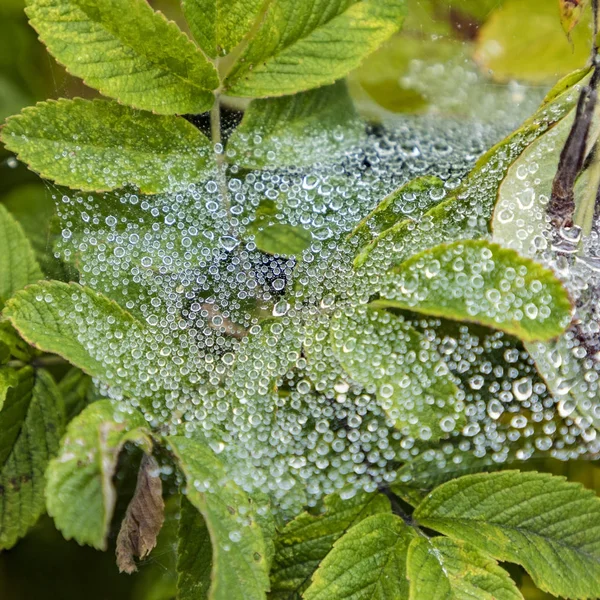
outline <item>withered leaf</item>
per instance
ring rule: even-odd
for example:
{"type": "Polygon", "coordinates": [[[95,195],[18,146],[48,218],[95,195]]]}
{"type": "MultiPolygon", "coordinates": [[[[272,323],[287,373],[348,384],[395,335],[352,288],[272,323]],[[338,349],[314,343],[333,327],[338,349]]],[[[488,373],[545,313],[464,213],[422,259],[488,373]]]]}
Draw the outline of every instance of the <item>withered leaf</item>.
{"type": "Polygon", "coordinates": [[[116,553],[119,570],[130,574],[136,571],[135,557],[142,559],[146,557],[155,546],[158,534],[164,522],[164,502],[162,496],[162,482],[159,475],[159,467],[154,457],[144,454],[139,469],[136,489],[127,509],[125,517],[122,522],[117,540],[116,553]]]}
{"type": "Polygon", "coordinates": [[[589,2],[589,0],[559,0],[561,25],[568,36],[579,22],[585,8],[589,2]]]}

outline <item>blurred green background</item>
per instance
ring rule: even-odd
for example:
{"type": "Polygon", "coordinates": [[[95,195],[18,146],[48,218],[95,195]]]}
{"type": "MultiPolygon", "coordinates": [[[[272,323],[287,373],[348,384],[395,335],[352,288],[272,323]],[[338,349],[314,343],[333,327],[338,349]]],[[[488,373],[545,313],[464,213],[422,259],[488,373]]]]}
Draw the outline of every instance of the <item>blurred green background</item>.
{"type": "MultiPolygon", "coordinates": [[[[589,55],[591,22],[589,6],[568,38],[560,21],[558,0],[408,0],[409,12],[402,32],[373,55],[349,79],[351,92],[361,113],[373,121],[383,121],[403,113],[412,115],[427,114],[451,118],[498,122],[504,119],[526,118],[546,91],[559,77],[585,64],[589,55]]],[[[155,551],[135,576],[120,575],[115,565],[113,546],[105,554],[63,539],[45,516],[12,550],[0,553],[0,600],[167,600],[174,597],[173,562],[174,550],[172,533],[177,511],[171,510],[155,551]]],[[[84,96],[93,98],[96,93],[71,76],[50,57],[27,22],[23,0],[0,0],[0,122],[27,106],[49,98],[84,96]]],[[[53,190],[0,146],[0,200],[12,211],[29,235],[47,277],[68,278],[68,274],[52,257],[54,206],[51,197],[53,190]]],[[[570,464],[551,461],[531,466],[563,475],[598,491],[600,487],[600,470],[595,464],[579,462],[570,464]]],[[[527,599],[536,600],[551,597],[535,590],[529,578],[519,569],[510,568],[527,599]]],[[[155,0],[150,3],[186,29],[176,0],[155,0]]],[[[243,109],[244,103],[229,98],[230,106],[243,109]]]]}

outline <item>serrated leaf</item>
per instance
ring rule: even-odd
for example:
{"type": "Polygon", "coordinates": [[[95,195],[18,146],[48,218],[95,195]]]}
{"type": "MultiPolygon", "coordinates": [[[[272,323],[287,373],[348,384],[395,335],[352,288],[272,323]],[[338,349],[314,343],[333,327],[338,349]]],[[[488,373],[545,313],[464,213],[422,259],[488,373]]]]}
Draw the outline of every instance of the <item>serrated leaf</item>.
{"type": "MultiPolygon", "coordinates": [[[[1,411],[5,401],[8,392],[10,388],[15,388],[18,384],[19,378],[16,370],[10,367],[6,366],[0,366],[0,411],[1,411]]],[[[1,417],[0,422],[1,424],[1,417]]]]}
{"type": "Polygon", "coordinates": [[[455,409],[457,389],[446,366],[435,352],[429,349],[423,337],[404,319],[387,312],[368,307],[334,314],[331,324],[331,342],[336,357],[353,380],[372,389],[377,396],[378,402],[399,429],[423,439],[438,439],[464,421],[464,416],[455,409]]]}
{"type": "Polygon", "coordinates": [[[13,294],[27,285],[43,278],[41,270],[37,262],[32,248],[20,224],[10,214],[4,206],[0,204],[0,311],[5,303],[13,294]]]}
{"type": "Polygon", "coordinates": [[[203,178],[213,167],[214,156],[209,140],[192,124],[180,117],[155,115],[144,111],[137,111],[112,101],[84,99],[80,99],[42,102],[23,110],[21,114],[8,119],[1,136],[7,148],[12,151],[36,173],[59,184],[86,191],[108,191],[134,184],[142,193],[156,193],[170,190],[184,182],[195,182],[203,178]]]}
{"type": "Polygon", "coordinates": [[[306,92],[278,98],[253,100],[244,114],[244,118],[229,140],[226,150],[235,152],[234,163],[250,169],[259,169],[267,167],[302,167],[324,162],[339,162],[343,155],[355,146],[365,134],[365,124],[358,118],[344,80],[334,84],[306,92]]]}
{"type": "Polygon", "coordinates": [[[483,240],[471,240],[440,245],[412,257],[396,268],[383,284],[380,291],[381,299],[375,302],[377,306],[403,308],[429,315],[482,324],[506,332],[526,341],[548,340],[561,334],[570,322],[572,309],[568,294],[552,271],[514,251],[483,240]]]}
{"type": "Polygon", "coordinates": [[[183,497],[181,503],[181,512],[177,538],[178,542],[177,549],[177,600],[208,600],[211,581],[212,561],[212,548],[210,535],[202,516],[195,506],[183,497]]]}
{"type": "Polygon", "coordinates": [[[146,0],[28,0],[26,11],[31,23],[50,52],[72,74],[83,79],[87,85],[97,89],[106,96],[114,98],[127,105],[161,114],[203,113],[210,108],[214,100],[212,92],[220,84],[214,67],[175,24],[166,20],[162,14],[154,12],[146,0]]]}
{"type": "Polygon", "coordinates": [[[408,551],[407,571],[410,582],[410,591],[409,600],[467,600],[475,598],[479,600],[522,600],[523,596],[519,591],[507,572],[492,559],[468,544],[441,537],[429,539],[420,537],[413,540],[408,551]]]}
{"type": "Polygon", "coordinates": [[[509,169],[527,147],[571,112],[577,103],[579,88],[589,80],[589,69],[583,69],[559,82],[548,94],[538,111],[519,128],[480,157],[475,166],[459,187],[440,203],[429,210],[419,218],[401,220],[361,249],[354,261],[355,268],[382,268],[382,261],[384,269],[399,265],[413,254],[443,243],[460,239],[476,239],[488,235],[491,228],[491,221],[500,186],[509,169]]]}
{"type": "Polygon", "coordinates": [[[18,384],[9,390],[4,406],[0,412],[0,430],[2,434],[2,455],[0,477],[0,549],[11,548],[41,516],[45,509],[44,490],[46,484],[45,471],[49,460],[56,454],[65,424],[65,414],[62,398],[51,376],[43,370],[34,371],[28,367],[18,372],[18,384]],[[10,440],[12,445],[8,449],[5,443],[10,440]]]}
{"type": "Polygon", "coordinates": [[[271,592],[270,596],[272,600],[297,600],[308,586],[312,575],[322,561],[330,551],[335,541],[345,534],[348,529],[370,516],[380,514],[390,514],[390,502],[383,494],[369,494],[361,492],[349,499],[343,499],[338,495],[327,496],[324,501],[324,511],[320,514],[302,513],[285,526],[276,540],[276,550],[271,573],[271,592]]]}
{"type": "Polygon", "coordinates": [[[194,37],[204,52],[212,58],[218,58],[223,55],[228,54],[240,43],[255,22],[264,3],[263,0],[182,0],[182,8],[188,24],[194,37]]]}
{"type": "Polygon", "coordinates": [[[164,511],[165,507],[162,495],[162,481],[160,475],[160,468],[156,459],[152,456],[144,454],[138,471],[137,482],[134,494],[128,506],[117,537],[116,548],[117,565],[120,571],[131,574],[137,570],[135,558],[145,559],[156,545],[158,535],[165,520],[164,511]]]}
{"type": "Polygon", "coordinates": [[[146,428],[146,422],[140,412],[121,413],[111,401],[101,400],[90,405],[69,423],[57,457],[50,462],[47,473],[46,506],[56,525],[66,539],[74,539],[81,544],[87,544],[99,549],[106,549],[108,530],[116,502],[116,492],[112,481],[120,452],[126,442],[132,442],[141,445],[146,451],[150,451],[152,444],[146,428]]]}
{"type": "Polygon", "coordinates": [[[404,0],[320,0],[313,2],[290,0],[271,0],[265,4],[260,16],[250,33],[224,83],[227,94],[248,97],[263,97],[290,94],[331,83],[343,77],[396,31],[401,24],[405,5],[404,0]]]}
{"type": "Polygon", "coordinates": [[[435,176],[427,176],[417,178],[395,190],[380,202],[374,210],[361,220],[351,233],[351,237],[358,236],[368,242],[408,217],[418,219],[426,212],[445,198],[446,192],[443,181],[435,176]]]}
{"type": "Polygon", "coordinates": [[[408,583],[406,575],[406,563],[409,544],[417,535],[414,529],[405,524],[398,516],[391,514],[382,514],[369,517],[351,528],[345,535],[335,542],[332,550],[323,561],[313,576],[311,584],[303,596],[305,600],[341,600],[349,598],[360,600],[394,600],[408,597],[408,583]]]}
{"type": "Polygon", "coordinates": [[[228,477],[225,467],[213,453],[199,442],[183,437],[169,437],[168,442],[187,481],[187,498],[203,516],[212,541],[212,581],[209,597],[213,600],[259,600],[265,598],[269,584],[264,537],[253,513],[252,503],[244,491],[228,477]]]}
{"type": "Polygon", "coordinates": [[[480,30],[477,37],[476,60],[495,80],[504,82],[514,79],[535,83],[552,82],[557,78],[585,65],[589,56],[591,34],[589,29],[590,11],[586,11],[579,26],[571,32],[571,40],[567,39],[561,25],[558,1],[530,0],[525,3],[520,0],[506,0],[499,9],[495,11],[480,30]],[[515,30],[520,30],[520,35],[514,36],[515,30]],[[523,27],[525,22],[530,23],[529,27],[523,27]]]}
{"type": "Polygon", "coordinates": [[[534,472],[505,471],[465,476],[442,485],[429,494],[413,515],[420,524],[470,544],[499,560],[520,564],[528,571],[539,588],[565,598],[597,598],[600,587],[600,499],[579,484],[569,483],[563,478],[534,472]]]}
{"type": "Polygon", "coordinates": [[[142,324],[111,300],[84,287],[74,284],[51,281],[30,286],[15,296],[6,307],[4,313],[26,341],[47,352],[57,354],[90,375],[121,385],[124,390],[131,390],[135,382],[130,378],[137,362],[132,355],[134,348],[138,348],[145,338],[142,324]],[[106,344],[112,344],[112,352],[107,356],[106,344]],[[129,377],[118,375],[121,371],[128,373],[129,377]]]}

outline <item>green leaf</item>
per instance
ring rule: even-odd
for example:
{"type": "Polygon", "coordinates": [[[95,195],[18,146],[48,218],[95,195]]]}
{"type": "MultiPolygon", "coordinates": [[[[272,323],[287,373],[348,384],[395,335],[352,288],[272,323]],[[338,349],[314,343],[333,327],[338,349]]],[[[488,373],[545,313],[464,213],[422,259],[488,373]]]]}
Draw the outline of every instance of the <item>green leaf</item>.
{"type": "Polygon", "coordinates": [[[237,46],[251,29],[263,5],[263,0],[181,0],[182,8],[192,34],[204,52],[212,58],[218,58],[223,55],[228,54],[237,46]]]}
{"type": "Polygon", "coordinates": [[[303,596],[305,600],[341,600],[350,598],[376,600],[394,600],[408,597],[408,582],[406,576],[406,563],[409,544],[417,535],[415,531],[394,514],[380,514],[369,517],[353,527],[335,543],[332,550],[323,561],[313,576],[311,584],[303,596]]]}
{"type": "Polygon", "coordinates": [[[332,319],[331,330],[331,342],[335,355],[352,379],[365,386],[376,394],[378,402],[394,422],[397,428],[422,439],[438,439],[454,429],[464,421],[464,416],[455,409],[457,389],[446,366],[419,333],[401,317],[368,307],[336,313],[332,319]]]}
{"type": "Polygon", "coordinates": [[[167,21],[162,14],[154,12],[146,0],[27,0],[27,13],[31,23],[50,52],[72,74],[83,79],[87,85],[124,104],[162,114],[202,113],[210,108],[214,100],[212,92],[219,84],[215,68],[174,23],[167,21]]]}
{"type": "Polygon", "coordinates": [[[237,352],[233,366],[228,378],[228,383],[233,391],[243,389],[245,394],[255,393],[259,395],[265,395],[275,391],[277,380],[282,377],[295,366],[296,362],[301,357],[302,341],[300,328],[298,324],[291,321],[287,316],[282,319],[271,319],[263,321],[260,325],[252,328],[250,334],[243,339],[237,352]]]}
{"type": "Polygon", "coordinates": [[[569,483],[563,478],[534,472],[504,471],[466,476],[444,484],[429,494],[413,515],[420,524],[468,543],[499,560],[520,564],[529,572],[538,587],[555,595],[579,599],[598,597],[600,576],[600,499],[579,484],[569,483]]]}
{"type": "Polygon", "coordinates": [[[212,548],[210,534],[202,516],[195,507],[183,496],[181,503],[181,513],[177,537],[178,541],[177,550],[177,600],[204,600],[209,598],[209,591],[211,582],[212,560],[212,548]]]}
{"type": "Polygon", "coordinates": [[[324,501],[324,508],[321,514],[302,513],[285,526],[276,540],[276,551],[271,574],[271,592],[270,596],[272,600],[296,600],[308,586],[312,575],[319,565],[328,554],[336,541],[351,527],[373,515],[390,514],[390,502],[383,494],[369,494],[361,492],[351,498],[343,499],[338,495],[327,496],[324,501]]]}
{"type": "Polygon", "coordinates": [[[34,372],[29,366],[18,371],[8,367],[2,367],[5,391],[3,408],[0,412],[0,464],[5,464],[18,438],[31,401],[31,395],[35,380],[34,372]]]}
{"type": "Polygon", "coordinates": [[[380,202],[374,210],[361,220],[351,233],[352,237],[357,236],[368,241],[380,235],[400,221],[404,221],[407,217],[418,219],[428,210],[443,200],[446,195],[444,181],[434,176],[426,176],[415,179],[395,190],[380,202]]]}
{"type": "Polygon", "coordinates": [[[478,600],[518,600],[523,598],[509,574],[492,559],[468,544],[441,537],[429,539],[420,537],[413,540],[408,551],[407,571],[410,582],[410,600],[420,600],[424,598],[431,600],[468,600],[476,598],[478,600]]]}
{"type": "Polygon", "coordinates": [[[343,77],[396,31],[401,24],[405,5],[404,0],[319,0],[315,1],[280,0],[266,2],[262,13],[247,37],[224,83],[226,92],[231,95],[247,97],[263,97],[290,94],[331,83],[343,77]]]}
{"type": "MultiPolygon", "coordinates": [[[[19,378],[16,370],[10,367],[6,366],[2,366],[0,369],[0,411],[1,411],[5,401],[8,392],[10,388],[15,388],[18,384],[19,378]]],[[[0,417],[0,424],[2,420],[0,417]]]]}
{"type": "Polygon", "coordinates": [[[149,453],[152,446],[143,416],[139,412],[121,413],[113,403],[107,400],[101,400],[89,406],[69,423],[58,456],[50,462],[47,473],[46,503],[48,512],[66,539],[74,539],[81,544],[87,544],[104,551],[107,546],[107,536],[116,501],[116,491],[112,482],[120,452],[126,442],[138,443],[149,453]]]}
{"type": "Polygon", "coordinates": [[[65,424],[65,416],[62,398],[51,376],[43,370],[33,371],[28,367],[18,373],[18,384],[9,390],[3,407],[0,413],[0,425],[2,448],[0,479],[0,549],[10,548],[35,524],[45,508],[44,489],[46,484],[45,473],[48,462],[57,452],[65,424]],[[5,445],[8,441],[12,442],[9,448],[5,445]]]}
{"type": "Polygon", "coordinates": [[[498,81],[522,80],[532,83],[554,82],[557,78],[585,65],[589,56],[591,39],[590,24],[591,11],[586,11],[579,26],[571,32],[571,42],[562,30],[558,2],[549,2],[545,0],[530,0],[525,3],[520,0],[505,0],[500,8],[495,11],[479,32],[477,39],[476,59],[485,71],[498,81]],[[520,31],[519,35],[515,35],[514,31],[520,31]]]}
{"type": "Polygon", "coordinates": [[[260,218],[252,224],[249,230],[253,235],[253,239],[258,249],[268,254],[286,257],[295,257],[300,259],[304,250],[310,247],[312,240],[312,236],[310,232],[302,227],[281,223],[274,219],[267,217],[265,218],[260,218]]]}
{"type": "Polygon", "coordinates": [[[382,286],[380,292],[382,299],[373,303],[378,306],[408,309],[419,313],[481,324],[498,329],[527,341],[552,339],[564,331],[571,319],[571,305],[567,292],[552,272],[541,265],[521,256],[517,252],[483,240],[472,240],[440,245],[412,257],[394,270],[382,286]]]}
{"type": "Polygon", "coordinates": [[[155,193],[169,190],[183,182],[195,182],[202,178],[213,168],[213,155],[210,141],[185,119],[174,116],[161,116],[134,110],[111,101],[78,99],[72,100],[61,99],[41,103],[23,110],[21,114],[8,120],[2,132],[2,140],[8,149],[12,151],[33,170],[42,176],[59,184],[86,191],[106,191],[135,184],[143,193],[155,193]]]}
{"type": "Polygon", "coordinates": [[[244,491],[230,479],[224,466],[210,450],[199,442],[182,437],[169,437],[168,442],[187,481],[187,498],[203,516],[212,541],[212,565],[210,599],[215,600],[259,600],[265,598],[269,583],[264,536],[253,513],[252,503],[244,491]]]}
{"type": "Polygon", "coordinates": [[[489,234],[493,214],[500,186],[509,169],[526,148],[571,112],[577,103],[579,88],[589,80],[588,71],[583,70],[560,81],[549,93],[538,111],[518,129],[480,157],[472,171],[459,187],[442,202],[430,209],[419,218],[402,220],[384,232],[360,251],[354,262],[355,268],[376,268],[381,272],[401,263],[414,254],[442,243],[460,239],[476,239],[489,234]]]}
{"type": "Polygon", "coordinates": [[[132,354],[145,339],[143,326],[127,312],[105,297],[79,285],[50,281],[30,286],[15,296],[6,306],[5,314],[25,340],[46,352],[57,354],[90,375],[122,385],[125,390],[131,390],[136,383],[130,379],[137,363],[132,354]],[[111,352],[106,354],[107,345],[111,346],[111,352]],[[127,373],[130,377],[124,377],[121,372],[127,373]]]}
{"type": "Polygon", "coordinates": [[[0,204],[0,311],[5,303],[13,294],[27,285],[43,278],[41,270],[35,258],[34,252],[21,226],[9,213],[4,206],[0,204]]]}
{"type": "Polygon", "coordinates": [[[339,162],[343,155],[355,146],[365,134],[365,124],[358,118],[344,80],[331,85],[286,97],[252,101],[240,125],[231,136],[227,146],[228,154],[233,151],[236,155],[231,159],[235,164],[251,169],[288,166],[301,167],[324,162],[339,162]]]}

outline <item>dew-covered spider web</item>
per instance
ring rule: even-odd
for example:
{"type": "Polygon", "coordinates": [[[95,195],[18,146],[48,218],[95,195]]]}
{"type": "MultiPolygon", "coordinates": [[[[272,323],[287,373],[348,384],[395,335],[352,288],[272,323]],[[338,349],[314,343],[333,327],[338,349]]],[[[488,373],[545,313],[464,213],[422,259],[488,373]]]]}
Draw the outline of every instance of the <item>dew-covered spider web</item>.
{"type": "MultiPolygon", "coordinates": [[[[597,303],[600,275],[600,229],[594,226],[585,236],[585,252],[571,252],[577,232],[563,231],[565,248],[555,246],[544,211],[535,209],[552,177],[552,167],[542,163],[564,139],[566,124],[530,150],[531,158],[508,175],[501,188],[494,221],[512,225],[487,236],[551,266],[579,302],[580,329],[572,328],[562,339],[562,348],[522,343],[510,335],[478,325],[424,316],[411,311],[373,310],[367,305],[379,295],[392,261],[448,240],[428,238],[432,223],[423,215],[458,189],[478,158],[519,124],[508,120],[469,122],[433,116],[392,119],[371,130],[359,143],[339,157],[321,156],[308,167],[245,169],[231,156],[227,177],[174,185],[173,193],[145,196],[131,192],[92,194],[54,190],[62,231],[56,255],[76,267],[80,283],[112,298],[140,322],[115,338],[110,322],[97,319],[83,294],[77,299],[81,312],[61,316],[76,323],[80,340],[108,374],[96,383],[103,394],[143,411],[149,423],[163,431],[183,433],[206,440],[228,465],[233,478],[246,489],[267,491],[284,508],[316,503],[326,493],[341,492],[345,497],[411,477],[397,474],[399,466],[418,458],[438,471],[477,459],[499,466],[543,453],[564,459],[595,455],[600,449],[591,415],[597,415],[599,363],[581,337],[597,338],[599,319],[597,303]],[[440,178],[422,189],[409,186],[396,200],[386,223],[367,219],[369,240],[394,221],[410,219],[424,246],[404,246],[394,237],[377,245],[359,267],[355,260],[366,240],[355,228],[391,193],[416,178],[440,178]],[[274,253],[283,231],[293,250],[274,253]],[[419,417],[433,407],[440,415],[434,424],[419,417]]],[[[484,186],[467,191],[460,218],[476,228],[484,186]]],[[[450,256],[454,269],[460,271],[462,258],[450,256]]],[[[522,274],[506,273],[507,286],[522,274]]],[[[537,97],[522,110],[533,112],[537,97]]]]}

